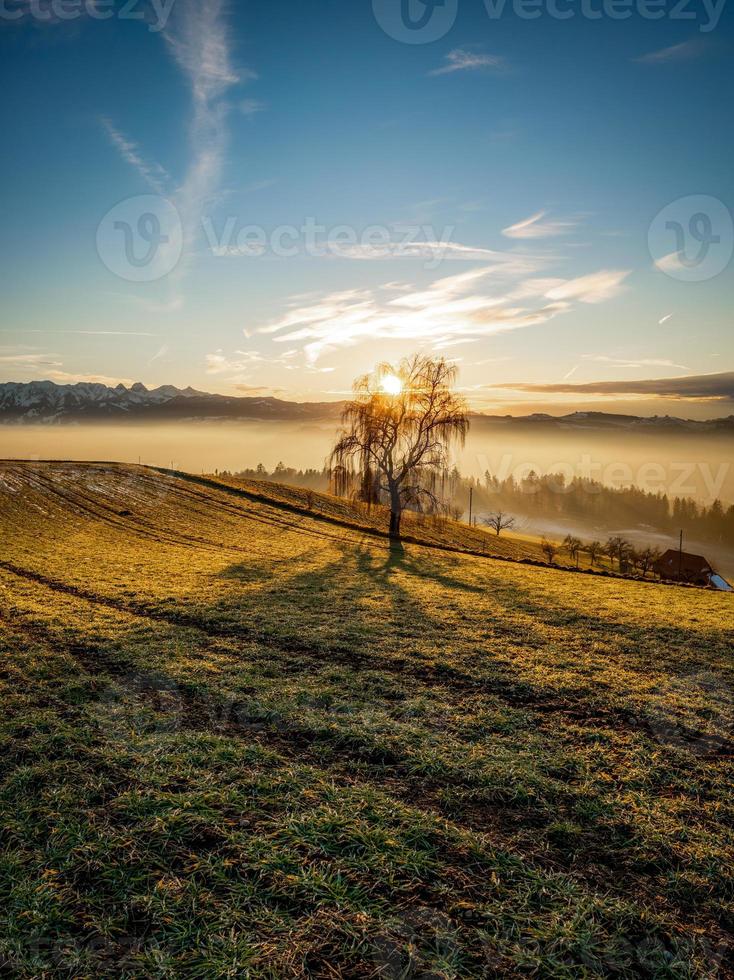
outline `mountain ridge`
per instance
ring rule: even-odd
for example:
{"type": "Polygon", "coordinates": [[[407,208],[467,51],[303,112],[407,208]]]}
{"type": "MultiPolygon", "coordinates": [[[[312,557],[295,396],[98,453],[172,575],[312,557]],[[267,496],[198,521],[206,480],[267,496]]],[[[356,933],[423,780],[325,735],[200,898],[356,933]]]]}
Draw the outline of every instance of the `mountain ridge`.
{"type": "MultiPolygon", "coordinates": [[[[0,382],[0,424],[56,424],[85,422],[120,421],[270,420],[301,421],[336,420],[344,402],[295,402],[268,396],[228,396],[199,391],[191,386],[181,389],[169,384],[150,389],[138,381],[127,388],[123,383],[113,387],[97,382],[83,382],[61,385],[49,380],[27,382],[0,382]]],[[[525,416],[473,414],[474,421],[486,425],[570,429],[634,429],[640,431],[658,431],[734,433],[734,415],[702,421],[666,416],[644,417],[592,411],[578,411],[560,416],[540,412],[525,416]]]]}
{"type": "Polygon", "coordinates": [[[61,386],[52,381],[0,382],[0,423],[60,423],[64,422],[145,420],[168,421],[211,418],[278,419],[309,420],[332,417],[339,407],[333,403],[296,403],[269,397],[228,396],[202,392],[190,387],[180,389],[168,384],[150,390],[139,381],[129,387],[122,384],[112,387],[96,382],[81,382],[61,386]]]}

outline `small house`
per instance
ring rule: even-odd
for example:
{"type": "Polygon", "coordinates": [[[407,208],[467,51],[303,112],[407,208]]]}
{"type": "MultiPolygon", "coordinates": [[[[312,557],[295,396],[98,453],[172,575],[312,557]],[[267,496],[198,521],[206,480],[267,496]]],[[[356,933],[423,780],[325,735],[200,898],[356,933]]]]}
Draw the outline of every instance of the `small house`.
{"type": "Polygon", "coordinates": [[[702,556],[688,553],[673,549],[669,549],[653,565],[654,571],[664,580],[684,582],[690,584],[721,589],[728,592],[731,588],[722,577],[717,574],[706,559],[702,556]]]}

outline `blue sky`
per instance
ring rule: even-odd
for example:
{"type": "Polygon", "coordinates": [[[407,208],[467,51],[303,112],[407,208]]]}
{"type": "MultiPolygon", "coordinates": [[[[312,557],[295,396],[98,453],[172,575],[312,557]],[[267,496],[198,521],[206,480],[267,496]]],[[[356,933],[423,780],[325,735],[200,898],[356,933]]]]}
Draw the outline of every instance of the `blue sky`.
{"type": "MultiPolygon", "coordinates": [[[[545,0],[535,0],[539,16],[529,21],[509,1],[501,17],[491,18],[482,0],[458,0],[455,19],[440,38],[417,44],[388,36],[401,0],[260,4],[173,0],[164,26],[160,7],[140,0],[129,9],[147,19],[121,17],[121,2],[105,20],[103,0],[89,0],[74,18],[23,0],[5,0],[18,19],[0,19],[3,73],[3,209],[0,380],[139,380],[234,393],[260,392],[298,399],[337,398],[372,364],[422,349],[458,359],[465,392],[478,407],[511,411],[589,402],[588,383],[624,381],[628,406],[630,380],[713,374],[734,368],[732,323],[732,12],[659,0],[666,16],[650,21],[631,0],[627,19],[584,17],[579,3],[557,0],[574,17],[558,21],[545,0]],[[155,262],[130,266],[123,244],[127,224],[136,260],[154,246],[155,262]],[[549,393],[542,386],[581,384],[577,392],[549,393]],[[681,226],[683,253],[669,224],[681,226]]],[[[664,402],[641,398],[640,410],[722,415],[719,403],[664,402]]]]}

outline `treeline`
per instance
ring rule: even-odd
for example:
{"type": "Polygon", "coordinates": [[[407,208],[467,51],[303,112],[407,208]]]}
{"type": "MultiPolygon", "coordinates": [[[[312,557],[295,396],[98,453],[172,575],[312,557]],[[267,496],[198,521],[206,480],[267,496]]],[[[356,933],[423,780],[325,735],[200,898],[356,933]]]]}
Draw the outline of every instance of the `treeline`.
{"type": "Polygon", "coordinates": [[[492,511],[503,509],[524,516],[571,521],[595,526],[618,527],[646,525],[668,534],[684,528],[688,537],[734,547],[734,506],[724,507],[718,499],[708,507],[691,498],[670,498],[663,492],[648,492],[633,486],[616,488],[588,479],[576,478],[568,482],[563,473],[540,475],[532,472],[520,482],[511,476],[502,481],[488,472],[482,480],[467,479],[452,473],[463,492],[472,487],[477,513],[488,507],[492,511]]]}
{"type": "MultiPolygon", "coordinates": [[[[512,475],[502,481],[488,471],[482,479],[464,477],[455,469],[441,478],[438,492],[447,505],[447,511],[457,517],[468,514],[470,489],[473,500],[473,515],[480,520],[501,510],[517,517],[564,521],[609,528],[646,526],[672,534],[683,528],[688,537],[734,548],[734,506],[725,507],[718,499],[707,507],[690,498],[670,498],[663,492],[648,492],[632,486],[616,488],[588,479],[578,478],[568,481],[562,473],[540,475],[532,472],[518,482],[512,475]]],[[[233,474],[226,472],[222,474],[252,480],[275,482],[326,492],[331,488],[328,468],[298,470],[280,463],[271,473],[262,465],[233,474]]]]}
{"type": "Polygon", "coordinates": [[[330,477],[328,468],[298,470],[279,462],[271,473],[260,462],[255,469],[247,468],[233,473],[229,471],[216,471],[216,475],[251,480],[279,483],[328,493],[330,486],[330,477]]]}

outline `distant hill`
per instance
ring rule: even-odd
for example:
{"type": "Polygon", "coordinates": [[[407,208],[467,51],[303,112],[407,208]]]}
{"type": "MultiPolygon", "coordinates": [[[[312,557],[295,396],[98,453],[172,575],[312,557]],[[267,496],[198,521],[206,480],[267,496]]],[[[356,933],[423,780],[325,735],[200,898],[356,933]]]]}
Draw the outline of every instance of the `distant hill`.
{"type": "Polygon", "coordinates": [[[709,432],[718,433],[734,433],[734,416],[701,421],[668,416],[645,417],[598,412],[588,412],[579,411],[563,416],[555,416],[539,413],[526,416],[475,416],[476,420],[488,425],[516,427],[526,429],[595,430],[633,430],[638,432],[697,433],[709,432]]]}
{"type": "MultiPolygon", "coordinates": [[[[295,402],[269,397],[228,396],[203,392],[189,387],[181,389],[168,384],[151,390],[140,383],[112,387],[98,383],[83,383],[60,385],[50,381],[36,381],[28,383],[0,383],[0,424],[57,423],[92,421],[171,421],[217,419],[304,421],[337,420],[342,406],[342,402],[295,402]]],[[[734,416],[706,421],[686,420],[668,416],[645,417],[581,411],[562,416],[539,414],[519,417],[509,416],[475,415],[474,420],[482,424],[547,429],[632,429],[643,431],[734,433],[734,416]]]]}

